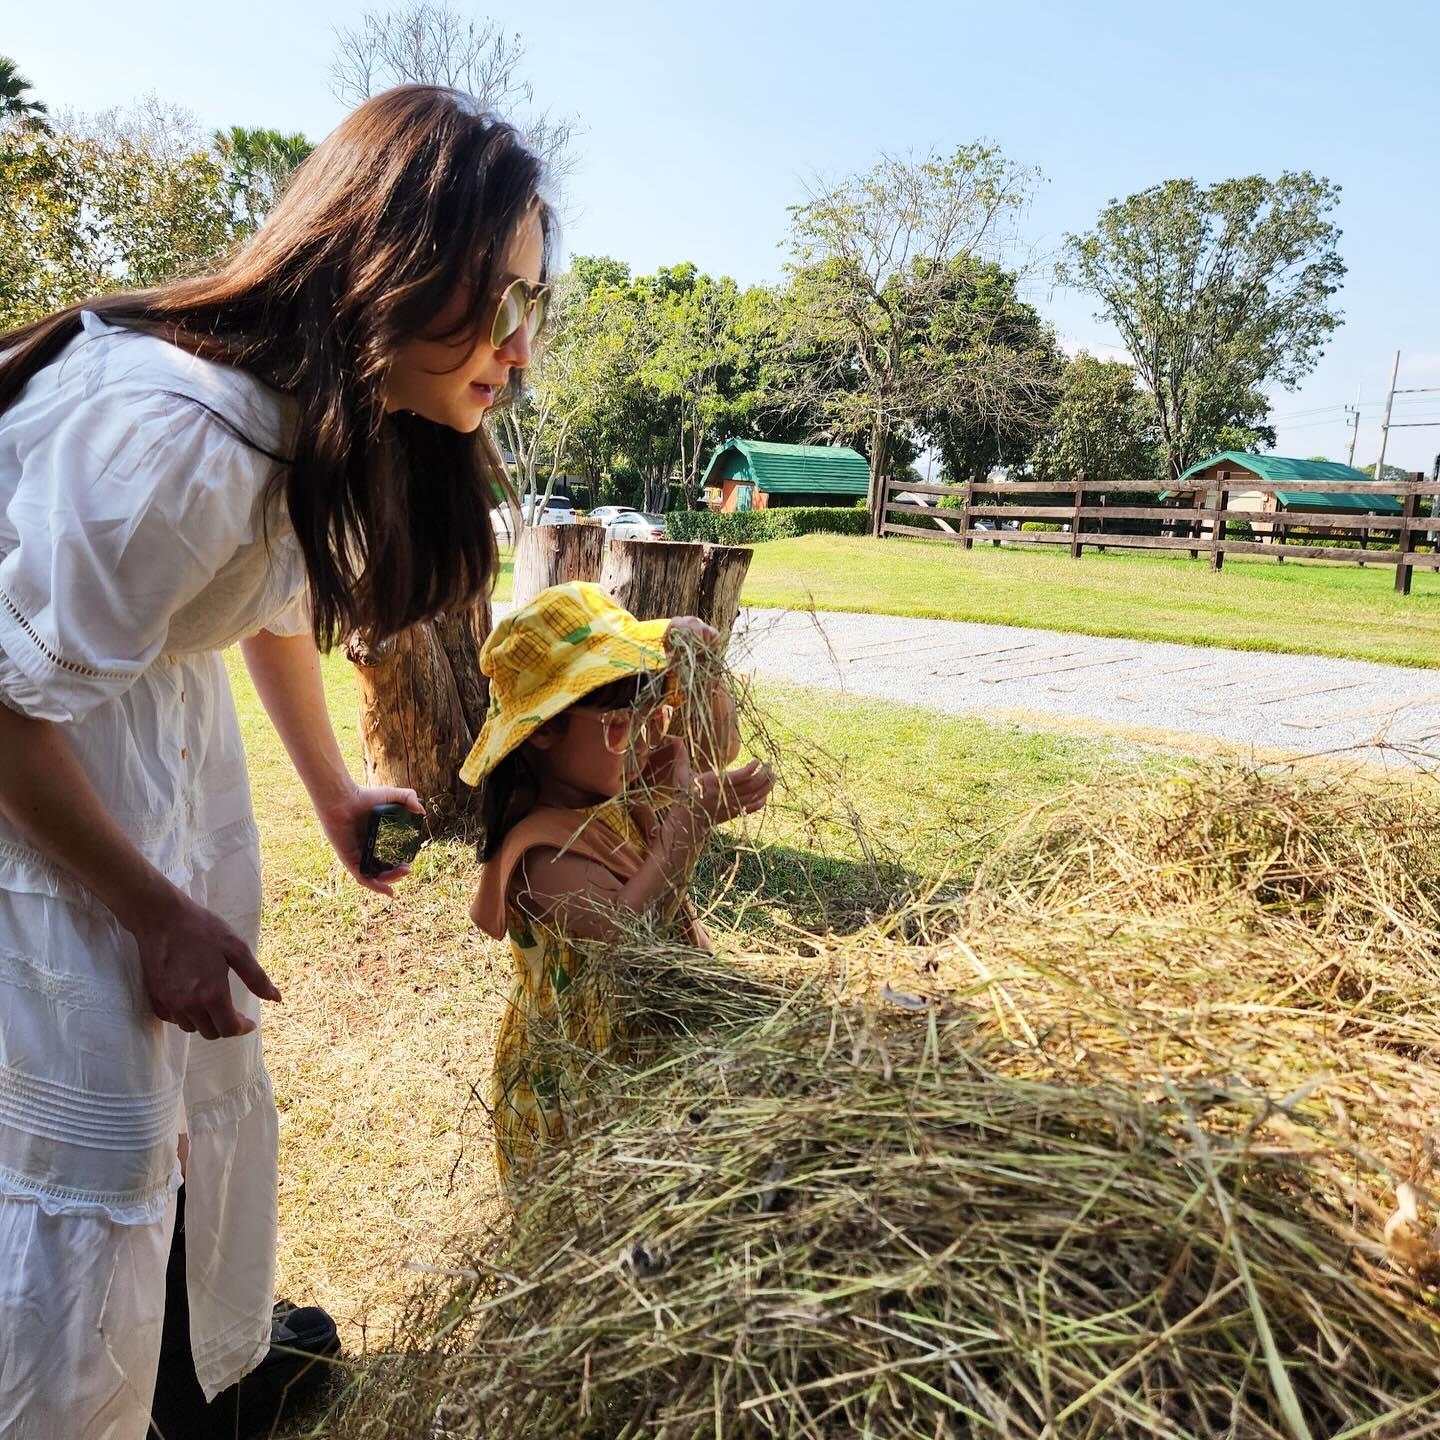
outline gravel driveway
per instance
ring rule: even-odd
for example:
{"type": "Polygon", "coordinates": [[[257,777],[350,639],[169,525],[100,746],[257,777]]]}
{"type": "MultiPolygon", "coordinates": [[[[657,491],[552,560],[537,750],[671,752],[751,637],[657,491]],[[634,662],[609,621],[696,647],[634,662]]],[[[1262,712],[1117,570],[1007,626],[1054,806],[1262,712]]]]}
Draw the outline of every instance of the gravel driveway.
{"type": "Polygon", "coordinates": [[[1101,726],[1135,726],[1217,739],[1247,750],[1312,754],[1345,751],[1371,761],[1390,755],[1430,766],[1440,763],[1440,670],[1417,670],[1377,663],[1132,641],[980,624],[853,614],[746,610],[736,628],[731,660],[739,668],[797,683],[890,698],[959,714],[1028,714],[1075,719],[1101,726]]]}

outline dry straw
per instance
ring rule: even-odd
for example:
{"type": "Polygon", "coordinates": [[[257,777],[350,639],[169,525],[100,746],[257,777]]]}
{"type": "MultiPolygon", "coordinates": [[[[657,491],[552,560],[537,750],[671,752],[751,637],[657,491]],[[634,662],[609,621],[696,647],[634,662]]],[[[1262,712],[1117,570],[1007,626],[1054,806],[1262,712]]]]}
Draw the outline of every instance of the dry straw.
{"type": "Polygon", "coordinates": [[[597,1103],[590,1127],[532,1172],[511,1225],[454,1242],[453,1261],[421,1288],[394,1353],[373,1357],[322,1428],[336,1436],[439,1437],[961,1437],[1408,1437],[1440,1433],[1440,1241],[1431,1194],[1440,1110],[1440,803],[1432,789],[1336,785],[1212,765],[1183,775],[1078,791],[1033,816],[994,853],[963,897],[939,884],[854,934],[809,934],[756,954],[732,931],[716,957],[688,954],[652,932],[593,960],[594,982],[619,987],[646,1025],[646,1043],[621,1062],[591,1068],[597,1103]]]}

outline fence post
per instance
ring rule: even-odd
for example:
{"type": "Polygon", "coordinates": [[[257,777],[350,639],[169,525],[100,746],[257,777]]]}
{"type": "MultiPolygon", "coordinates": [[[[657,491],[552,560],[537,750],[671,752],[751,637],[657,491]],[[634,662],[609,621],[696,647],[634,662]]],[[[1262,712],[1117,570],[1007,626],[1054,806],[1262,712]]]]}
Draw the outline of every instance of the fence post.
{"type": "Polygon", "coordinates": [[[972,475],[966,479],[963,499],[964,515],[962,530],[962,542],[964,550],[969,551],[973,549],[973,520],[972,509],[974,502],[974,480],[972,475]]]}
{"type": "Polygon", "coordinates": [[[1227,471],[1223,471],[1219,474],[1216,504],[1211,513],[1212,539],[1210,562],[1212,571],[1218,572],[1223,569],[1224,557],[1224,544],[1229,495],[1228,484],[1231,474],[1227,471]]]}
{"type": "Polygon", "coordinates": [[[1084,504],[1084,473],[1082,469],[1075,480],[1075,495],[1071,531],[1072,537],[1070,551],[1071,558],[1076,559],[1081,557],[1083,547],[1080,540],[1082,521],[1080,512],[1084,504]]]}
{"type": "Polygon", "coordinates": [[[890,499],[890,477],[882,477],[877,490],[879,502],[878,514],[872,518],[872,534],[878,538],[883,538],[885,534],[885,528],[888,521],[888,506],[890,499]]]}
{"type": "MultiPolygon", "coordinates": [[[[1418,491],[1405,496],[1402,508],[1401,524],[1396,538],[1401,557],[1410,551],[1410,539],[1413,523],[1418,516],[1419,498],[1418,491]]],[[[1396,570],[1395,589],[1398,594],[1410,595],[1413,566],[1402,559],[1397,562],[1396,570]]],[[[1423,475],[1417,472],[1414,477],[1416,483],[1423,483],[1423,475]]]]}

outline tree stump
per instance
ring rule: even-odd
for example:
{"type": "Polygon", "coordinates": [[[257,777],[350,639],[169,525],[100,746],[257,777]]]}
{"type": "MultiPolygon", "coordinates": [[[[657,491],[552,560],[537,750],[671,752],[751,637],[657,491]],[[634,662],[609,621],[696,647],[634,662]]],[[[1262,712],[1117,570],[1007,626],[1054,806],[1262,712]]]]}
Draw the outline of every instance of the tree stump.
{"type": "Polygon", "coordinates": [[[723,642],[728,642],[740,609],[740,595],[754,551],[746,547],[707,544],[704,548],[701,578],[694,614],[718,630],[723,642]]]}
{"type": "Polygon", "coordinates": [[[413,788],[426,806],[429,829],[436,830],[470,812],[476,793],[458,780],[458,770],[485,720],[489,686],[479,671],[478,652],[490,627],[490,606],[484,601],[467,612],[418,625],[376,648],[353,636],[344,646],[356,668],[360,726],[367,784],[413,788]]]}
{"type": "Polygon", "coordinates": [[[574,524],[524,527],[515,548],[512,593],[514,606],[521,606],[552,585],[573,581],[600,582],[607,533],[602,525],[574,524]]]}
{"type": "Polygon", "coordinates": [[[639,619],[658,619],[694,613],[699,597],[705,547],[699,543],[631,540],[613,540],[608,545],[600,578],[602,588],[639,619]]]}

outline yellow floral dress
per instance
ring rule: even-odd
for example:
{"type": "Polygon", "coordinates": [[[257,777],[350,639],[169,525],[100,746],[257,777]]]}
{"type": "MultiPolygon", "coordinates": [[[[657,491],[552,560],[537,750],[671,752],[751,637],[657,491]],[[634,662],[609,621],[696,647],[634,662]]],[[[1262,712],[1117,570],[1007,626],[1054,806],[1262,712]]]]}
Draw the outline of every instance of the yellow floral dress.
{"type": "MultiPolygon", "coordinates": [[[[587,975],[585,957],[558,932],[527,916],[507,897],[506,920],[517,976],[497,1038],[492,1094],[497,1166],[502,1181],[509,1189],[541,1146],[574,1135],[589,1111],[587,1072],[600,1056],[614,1062],[626,1037],[610,995],[591,970],[587,975]]],[[[643,856],[645,840],[624,802],[615,799],[585,812],[593,823],[603,824],[643,856]]]]}

